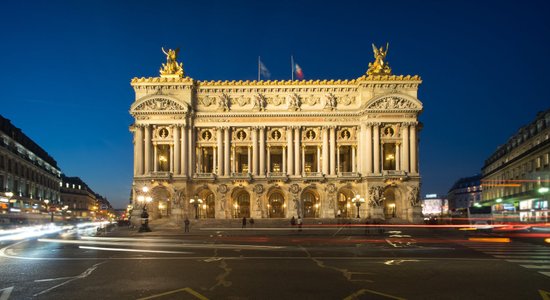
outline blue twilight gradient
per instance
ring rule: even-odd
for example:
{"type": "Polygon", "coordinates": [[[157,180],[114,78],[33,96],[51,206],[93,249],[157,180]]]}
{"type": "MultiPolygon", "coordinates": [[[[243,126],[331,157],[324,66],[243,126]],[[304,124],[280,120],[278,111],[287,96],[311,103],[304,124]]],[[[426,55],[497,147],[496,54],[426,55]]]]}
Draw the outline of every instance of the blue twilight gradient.
{"type": "Polygon", "coordinates": [[[67,176],[79,176],[97,192],[108,197],[115,207],[124,207],[129,197],[133,163],[132,137],[127,128],[133,122],[128,112],[135,95],[129,83],[132,77],[157,76],[159,67],[165,59],[160,47],[181,48],[180,56],[188,75],[199,80],[254,79],[257,75],[258,54],[272,74],[272,79],[288,79],[290,75],[290,54],[302,68],[306,79],[349,79],[362,76],[372,58],[371,41],[380,44],[390,41],[389,60],[395,74],[419,74],[424,82],[418,92],[425,109],[421,117],[424,127],[421,133],[420,159],[424,192],[445,193],[457,178],[479,172],[484,160],[518,128],[532,120],[538,111],[549,109],[548,84],[550,80],[550,1],[378,1],[370,3],[366,1],[306,1],[254,1],[229,4],[218,1],[5,1],[0,6],[0,85],[2,89],[0,114],[9,119],[55,158],[67,176]]]}

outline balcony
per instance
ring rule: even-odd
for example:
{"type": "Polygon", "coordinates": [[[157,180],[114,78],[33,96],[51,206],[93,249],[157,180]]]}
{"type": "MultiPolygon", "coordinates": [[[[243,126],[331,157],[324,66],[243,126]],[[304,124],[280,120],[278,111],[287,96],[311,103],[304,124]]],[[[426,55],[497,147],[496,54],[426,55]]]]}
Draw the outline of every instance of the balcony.
{"type": "Polygon", "coordinates": [[[273,180],[281,180],[285,181],[288,179],[288,175],[282,172],[270,172],[268,173],[267,174],[267,178],[273,180]]]}
{"type": "Polygon", "coordinates": [[[382,173],[383,176],[405,176],[408,174],[404,171],[400,170],[383,170],[382,173]]]}
{"type": "Polygon", "coordinates": [[[302,175],[302,177],[307,178],[324,178],[324,176],[322,172],[303,172],[302,175]]]}
{"type": "Polygon", "coordinates": [[[156,179],[171,179],[172,177],[172,173],[168,171],[158,171],[154,172],[150,172],[150,177],[156,179]]]}
{"type": "Polygon", "coordinates": [[[212,173],[195,173],[193,176],[194,179],[201,180],[215,180],[216,178],[216,174],[212,173]]]}
{"type": "Polygon", "coordinates": [[[361,175],[357,172],[339,172],[338,175],[339,178],[349,178],[353,179],[361,177],[359,176],[361,175]]]}

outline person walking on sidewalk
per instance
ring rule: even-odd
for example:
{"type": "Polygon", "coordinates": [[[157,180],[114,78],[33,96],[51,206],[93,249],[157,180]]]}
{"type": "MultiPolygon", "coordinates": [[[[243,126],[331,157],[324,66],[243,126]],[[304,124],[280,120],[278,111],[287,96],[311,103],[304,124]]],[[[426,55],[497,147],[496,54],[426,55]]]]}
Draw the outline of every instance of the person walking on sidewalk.
{"type": "Polygon", "coordinates": [[[298,227],[298,231],[302,231],[302,220],[300,216],[298,216],[297,223],[298,227]]]}
{"type": "Polygon", "coordinates": [[[247,222],[246,217],[243,217],[242,222],[242,228],[246,228],[247,222]]]}
{"type": "Polygon", "coordinates": [[[251,217],[250,216],[249,223],[251,228],[254,227],[254,219],[251,217]]]}
{"type": "Polygon", "coordinates": [[[185,232],[189,232],[190,222],[188,218],[186,217],[184,221],[185,228],[185,232]]]}

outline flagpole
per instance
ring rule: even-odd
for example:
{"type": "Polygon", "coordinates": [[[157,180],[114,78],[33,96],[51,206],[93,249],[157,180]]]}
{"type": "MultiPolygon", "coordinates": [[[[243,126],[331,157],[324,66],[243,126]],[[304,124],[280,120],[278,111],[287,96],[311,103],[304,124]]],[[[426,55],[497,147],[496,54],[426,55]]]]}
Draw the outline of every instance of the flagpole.
{"type": "Polygon", "coordinates": [[[293,81],[294,79],[294,68],[293,55],[291,55],[291,77],[293,81]]]}
{"type": "Polygon", "coordinates": [[[258,81],[260,81],[260,62],[261,64],[260,60],[260,56],[258,56],[258,81]]]}

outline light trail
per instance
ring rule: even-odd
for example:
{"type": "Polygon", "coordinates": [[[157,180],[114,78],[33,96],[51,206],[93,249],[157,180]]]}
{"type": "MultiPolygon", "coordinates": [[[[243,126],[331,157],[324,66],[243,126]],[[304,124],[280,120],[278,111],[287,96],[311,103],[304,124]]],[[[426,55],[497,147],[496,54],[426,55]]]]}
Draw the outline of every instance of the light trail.
{"type": "Polygon", "coordinates": [[[100,250],[105,251],[130,252],[151,253],[155,253],[176,254],[192,254],[193,252],[172,251],[157,250],[137,249],[116,248],[97,247],[85,246],[79,246],[80,250],[81,249],[100,250]]]}

